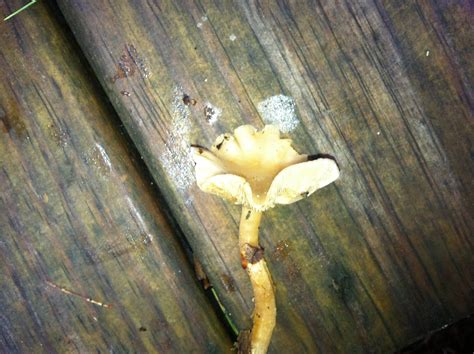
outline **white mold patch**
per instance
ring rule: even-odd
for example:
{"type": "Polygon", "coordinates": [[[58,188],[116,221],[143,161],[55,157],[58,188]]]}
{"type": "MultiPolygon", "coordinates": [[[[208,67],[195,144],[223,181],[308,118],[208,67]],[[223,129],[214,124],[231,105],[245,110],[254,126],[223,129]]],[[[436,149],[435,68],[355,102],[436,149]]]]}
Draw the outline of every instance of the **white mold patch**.
{"type": "MultiPolygon", "coordinates": [[[[127,196],[126,198],[128,206],[129,206],[130,213],[135,221],[139,228],[141,233],[140,240],[143,244],[147,244],[152,242],[153,240],[153,235],[150,234],[147,226],[141,214],[134,204],[132,200],[127,196]]],[[[133,244],[136,243],[136,239],[132,236],[129,241],[131,240],[133,244]]]]}
{"type": "Polygon", "coordinates": [[[160,161],[165,169],[168,176],[174,183],[177,189],[182,192],[186,191],[194,182],[193,160],[192,159],[190,145],[190,135],[191,129],[190,112],[189,107],[184,104],[183,99],[183,91],[177,87],[174,92],[174,97],[171,108],[172,119],[169,134],[166,140],[165,148],[160,157],[160,161]]]}
{"type": "Polygon", "coordinates": [[[112,164],[110,159],[108,155],[103,146],[97,143],[85,154],[84,159],[85,163],[98,173],[102,177],[109,177],[109,175],[112,171],[112,164]]]}
{"type": "Polygon", "coordinates": [[[208,20],[207,16],[202,16],[201,19],[202,20],[198,22],[197,25],[198,28],[202,28],[204,22],[208,21],[208,20]]]}
{"type": "Polygon", "coordinates": [[[266,125],[267,124],[272,124],[278,126],[280,130],[285,133],[291,132],[298,126],[299,122],[295,110],[295,103],[293,98],[279,94],[268,98],[257,105],[257,109],[266,125]]]}
{"type": "Polygon", "coordinates": [[[222,110],[208,102],[206,102],[205,105],[204,112],[206,119],[207,122],[212,125],[213,124],[218,121],[222,113],[222,110]]]}
{"type": "Polygon", "coordinates": [[[106,167],[110,170],[112,170],[112,165],[109,157],[105,150],[100,144],[96,143],[96,147],[99,152],[102,159],[106,167]]]}

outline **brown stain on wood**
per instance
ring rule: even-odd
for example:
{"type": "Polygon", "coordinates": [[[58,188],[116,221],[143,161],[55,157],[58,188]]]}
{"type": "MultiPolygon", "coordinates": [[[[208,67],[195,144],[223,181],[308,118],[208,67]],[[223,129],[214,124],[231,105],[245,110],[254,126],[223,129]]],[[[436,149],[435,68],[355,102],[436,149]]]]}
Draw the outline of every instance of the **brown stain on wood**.
{"type": "Polygon", "coordinates": [[[272,254],[272,258],[279,262],[287,259],[289,254],[291,250],[290,243],[288,240],[281,240],[277,242],[277,243],[272,254]]]}
{"type": "Polygon", "coordinates": [[[120,56],[119,62],[116,65],[116,73],[112,79],[112,81],[114,84],[117,80],[127,78],[132,76],[135,75],[136,70],[137,68],[131,57],[129,56],[128,51],[120,56]]]}
{"type": "Polygon", "coordinates": [[[201,262],[196,258],[198,257],[193,257],[194,269],[196,277],[201,283],[204,289],[206,290],[210,288],[211,286],[210,282],[203,268],[201,262]]]}
{"type": "Polygon", "coordinates": [[[223,284],[226,291],[231,292],[235,292],[236,290],[236,286],[234,278],[230,274],[222,273],[220,278],[221,278],[223,284]]]}
{"type": "MultiPolygon", "coordinates": [[[[133,44],[126,44],[122,53],[116,66],[116,73],[112,79],[112,83],[114,83],[119,79],[123,79],[127,78],[132,77],[138,72],[146,79],[150,74],[148,67],[136,48],[133,44]]],[[[125,96],[129,96],[129,94],[124,94],[125,96]]]]}
{"type": "MultiPolygon", "coordinates": [[[[14,135],[19,138],[23,138],[27,136],[27,129],[25,124],[23,120],[17,103],[12,99],[7,96],[4,96],[1,102],[5,102],[0,107],[0,123],[2,124],[2,128],[3,132],[9,134],[14,135]]],[[[2,95],[8,95],[5,91],[2,95]]]]}
{"type": "Polygon", "coordinates": [[[58,147],[65,147],[69,142],[70,138],[68,134],[60,127],[54,124],[50,124],[49,127],[49,132],[50,136],[54,142],[55,142],[58,147]]]}

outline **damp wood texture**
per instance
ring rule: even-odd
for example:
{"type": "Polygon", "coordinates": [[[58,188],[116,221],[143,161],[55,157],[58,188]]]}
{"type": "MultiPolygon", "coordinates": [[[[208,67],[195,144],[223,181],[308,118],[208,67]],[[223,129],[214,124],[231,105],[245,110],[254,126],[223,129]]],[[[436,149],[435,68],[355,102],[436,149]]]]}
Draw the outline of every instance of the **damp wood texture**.
{"type": "MultiPolygon", "coordinates": [[[[339,180],[299,203],[267,211],[261,221],[260,240],[274,282],[278,313],[269,353],[345,353],[390,352],[403,348],[420,337],[474,312],[473,208],[473,72],[472,5],[467,1],[267,1],[263,2],[199,1],[128,1],[57,0],[59,9],[41,2],[1,26],[1,188],[0,241],[2,282],[0,326],[4,336],[0,345],[20,350],[34,344],[58,350],[71,346],[72,350],[98,348],[169,352],[224,352],[229,349],[229,337],[200,289],[180,245],[189,244],[233,323],[241,330],[250,328],[252,315],[251,286],[239,259],[238,232],[240,209],[197,189],[189,145],[210,146],[216,137],[246,123],[262,129],[265,124],[277,124],[299,152],[334,155],[342,172],[339,180]],[[109,305],[110,310],[51,286],[47,281],[109,305]]],[[[23,4],[8,0],[0,9],[4,16],[23,4]]]]}
{"type": "MultiPolygon", "coordinates": [[[[78,58],[79,50],[65,25],[51,9],[41,4],[9,23],[0,23],[0,241],[0,353],[80,353],[103,352],[219,353],[228,351],[232,343],[195,278],[191,267],[151,183],[129,143],[119,131],[120,122],[88,68],[78,58]]],[[[2,15],[21,3],[13,3],[1,6],[2,15]]]]}

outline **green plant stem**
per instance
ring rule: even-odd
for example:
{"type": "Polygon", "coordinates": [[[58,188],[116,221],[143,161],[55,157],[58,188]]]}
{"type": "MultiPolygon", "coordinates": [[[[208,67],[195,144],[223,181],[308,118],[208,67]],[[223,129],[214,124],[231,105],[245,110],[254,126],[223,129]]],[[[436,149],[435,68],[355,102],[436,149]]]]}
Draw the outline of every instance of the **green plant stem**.
{"type": "Polygon", "coordinates": [[[227,313],[227,312],[218,295],[214,288],[211,287],[211,291],[219,306],[221,310],[225,317],[228,324],[231,328],[235,336],[238,336],[238,330],[236,326],[232,320],[227,313]]]}

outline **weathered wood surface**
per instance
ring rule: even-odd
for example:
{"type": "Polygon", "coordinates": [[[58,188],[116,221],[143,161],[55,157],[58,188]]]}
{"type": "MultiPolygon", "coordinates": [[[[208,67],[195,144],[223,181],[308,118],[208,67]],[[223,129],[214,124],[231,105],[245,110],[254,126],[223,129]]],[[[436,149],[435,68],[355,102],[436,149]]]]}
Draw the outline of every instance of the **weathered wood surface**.
{"type": "MultiPolygon", "coordinates": [[[[64,23],[58,23],[59,13],[53,13],[41,2],[9,22],[0,22],[0,347],[2,353],[58,353],[124,352],[203,353],[228,351],[233,345],[196,280],[171,226],[158,206],[157,195],[133,154],[120,132],[118,119],[92,74],[80,61],[80,51],[64,23]],[[112,307],[101,306],[87,301],[87,297],[112,307]]],[[[19,0],[0,5],[0,14],[7,14],[21,5],[19,0]]]]}
{"type": "Polygon", "coordinates": [[[265,245],[276,284],[279,309],[278,325],[273,348],[284,347],[293,352],[309,351],[388,350],[404,345],[416,336],[472,311],[472,252],[471,229],[472,164],[468,164],[472,131],[469,89],[469,43],[459,23],[469,23],[463,5],[370,3],[353,6],[348,4],[276,5],[243,6],[183,3],[179,5],[136,3],[131,7],[122,2],[110,3],[62,2],[62,8],[85,51],[195,249],[199,253],[212,281],[239,325],[244,328],[252,307],[248,282],[239,265],[236,243],[238,209],[204,194],[193,185],[187,151],[188,143],[210,144],[215,136],[244,122],[263,125],[255,109],[259,102],[279,92],[295,98],[300,126],[289,134],[302,151],[331,153],[337,157],[344,173],[337,185],[300,204],[275,210],[267,215],[262,230],[265,245]],[[209,126],[203,113],[206,100],[224,111],[216,123],[209,126]],[[185,107],[180,101],[185,92],[198,101],[196,106],[185,107]]]}
{"type": "Polygon", "coordinates": [[[473,171],[472,10],[470,2],[424,1],[275,1],[263,2],[199,1],[58,1],[76,37],[194,249],[227,308],[240,328],[248,326],[252,308],[250,284],[240,266],[237,247],[238,208],[199,191],[193,180],[188,144],[210,145],[216,136],[246,122],[261,127],[281,111],[290,113],[283,122],[300,152],[334,154],[342,168],[342,176],[334,185],[297,204],[272,210],[263,217],[262,241],[275,282],[278,307],[277,327],[270,350],[275,353],[386,352],[402,347],[420,335],[473,312],[473,171]],[[270,118],[262,102],[270,97],[281,104],[270,118]],[[196,105],[184,106],[182,99],[185,93],[197,101],[196,105]],[[296,103],[296,128],[291,120],[291,99],[296,103]]]}

